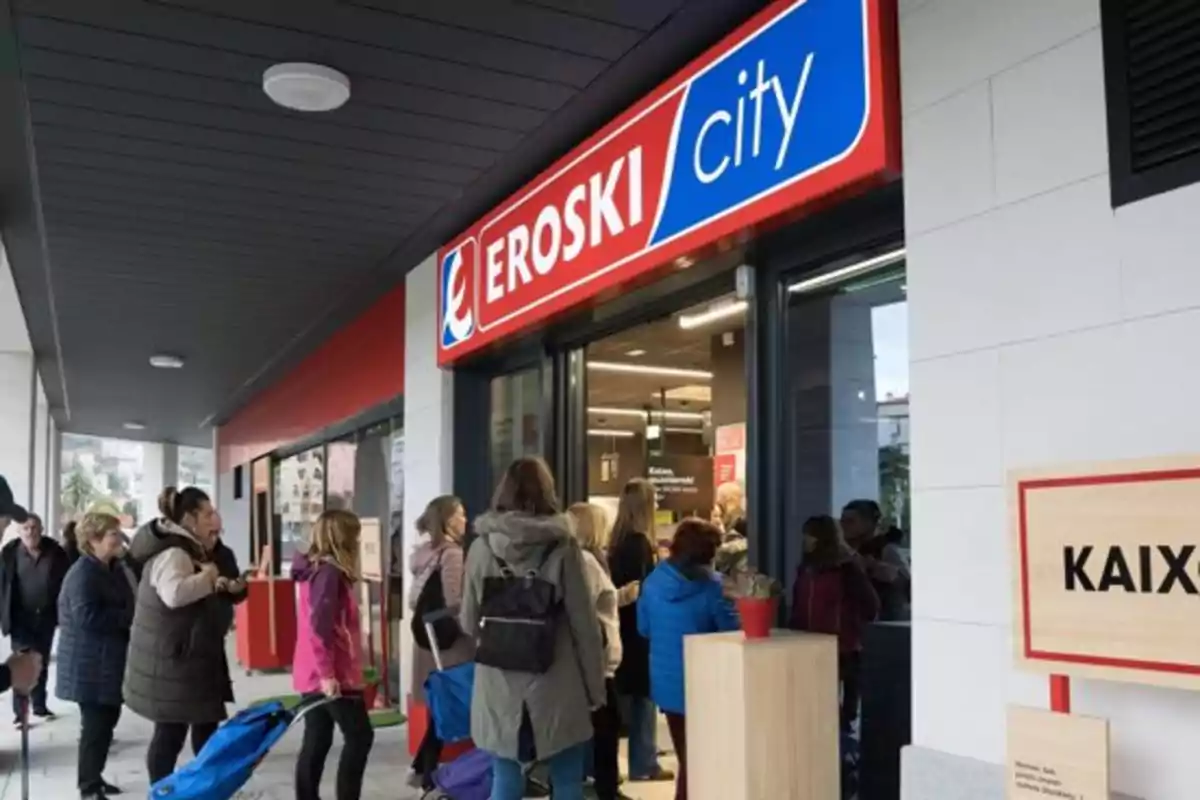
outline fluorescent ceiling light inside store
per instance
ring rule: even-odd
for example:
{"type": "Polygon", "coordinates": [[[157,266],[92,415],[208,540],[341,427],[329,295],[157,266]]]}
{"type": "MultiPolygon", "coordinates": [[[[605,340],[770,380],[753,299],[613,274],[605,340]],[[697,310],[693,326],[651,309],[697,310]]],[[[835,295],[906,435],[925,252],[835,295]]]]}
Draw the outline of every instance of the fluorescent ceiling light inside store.
{"type": "Polygon", "coordinates": [[[631,438],[636,435],[635,431],[616,429],[611,430],[607,429],[588,429],[588,436],[599,437],[631,438]]]}
{"type": "Polygon", "coordinates": [[[891,266],[903,260],[906,256],[906,248],[900,248],[890,252],[794,283],[788,286],[788,291],[795,294],[816,291],[849,279],[861,277],[868,274],[891,266]]]}
{"type": "Polygon", "coordinates": [[[747,310],[748,303],[744,301],[736,301],[711,308],[699,313],[681,315],[678,319],[679,327],[686,330],[690,330],[708,325],[718,321],[742,314],[747,310]]]}
{"type": "Polygon", "coordinates": [[[651,409],[651,410],[611,407],[588,407],[588,413],[600,415],[632,417],[644,419],[649,415],[655,418],[664,419],[704,421],[704,414],[700,412],[679,411],[651,409]]]}
{"type": "Polygon", "coordinates": [[[713,372],[701,370],[676,368],[667,366],[658,366],[617,362],[595,361],[588,360],[587,365],[588,369],[597,371],[663,377],[671,377],[701,380],[712,380],[713,372]]]}

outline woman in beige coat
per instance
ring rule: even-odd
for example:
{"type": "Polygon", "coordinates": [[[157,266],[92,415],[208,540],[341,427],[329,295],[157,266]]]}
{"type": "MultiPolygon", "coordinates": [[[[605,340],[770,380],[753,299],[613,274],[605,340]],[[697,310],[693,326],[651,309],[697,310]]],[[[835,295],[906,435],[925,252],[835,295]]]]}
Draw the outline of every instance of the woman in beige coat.
{"type": "MultiPolygon", "coordinates": [[[[446,611],[457,619],[463,599],[464,557],[462,543],[466,528],[466,519],[462,503],[456,496],[444,495],[431,501],[417,522],[418,531],[429,538],[417,546],[411,560],[411,570],[414,577],[408,600],[410,614],[415,613],[419,599],[428,582],[435,574],[439,574],[446,611]]],[[[425,785],[440,762],[442,743],[437,737],[431,721],[413,762],[410,784],[425,785]]],[[[436,667],[432,651],[414,645],[411,690],[414,700],[422,704],[426,703],[424,684],[427,677],[436,667]]],[[[474,658],[474,644],[470,636],[460,635],[452,646],[440,651],[444,669],[470,661],[474,658]]]]}

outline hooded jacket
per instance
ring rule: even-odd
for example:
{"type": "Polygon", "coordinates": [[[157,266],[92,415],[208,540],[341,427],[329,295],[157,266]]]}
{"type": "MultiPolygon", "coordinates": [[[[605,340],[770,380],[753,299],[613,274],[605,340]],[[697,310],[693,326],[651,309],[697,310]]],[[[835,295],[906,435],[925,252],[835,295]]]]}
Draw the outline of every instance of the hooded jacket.
{"type": "Polygon", "coordinates": [[[476,667],[471,730],[475,745],[502,758],[525,761],[545,759],[592,738],[591,710],[605,704],[604,657],[600,628],[586,581],[582,550],[572,535],[569,519],[563,515],[536,516],[515,512],[488,512],[476,520],[477,536],[468,553],[461,623],[468,636],[477,639],[484,578],[502,575],[497,556],[519,573],[536,570],[542,579],[553,583],[562,608],[553,664],[545,674],[506,671],[483,665],[476,667]],[[520,736],[523,715],[528,714],[535,753],[525,752],[520,736]]]}
{"type": "Polygon", "coordinates": [[[360,614],[353,584],[336,565],[323,561],[312,561],[303,553],[296,553],[293,559],[291,574],[299,589],[297,636],[293,666],[293,687],[301,693],[320,692],[322,679],[336,679],[343,691],[360,691],[363,687],[360,614]]]}
{"type": "Polygon", "coordinates": [[[214,581],[199,571],[212,557],[189,531],[165,519],[151,521],[137,531],[130,545],[130,558],[141,571],[136,600],[123,691],[127,707],[152,722],[197,724],[219,722],[226,717],[225,703],[234,701],[225,652],[225,618],[222,611],[222,599],[214,595],[214,581]]]}
{"type": "MultiPolygon", "coordinates": [[[[414,549],[411,559],[411,571],[413,578],[407,605],[409,613],[413,612],[423,589],[434,572],[440,569],[443,594],[448,612],[458,615],[462,607],[464,585],[465,555],[463,548],[457,543],[448,540],[435,547],[432,542],[423,542],[414,549]]],[[[426,703],[424,684],[430,673],[437,668],[432,652],[419,647],[413,647],[411,692],[414,700],[420,703],[426,703]]],[[[474,660],[474,642],[471,636],[460,636],[454,644],[440,653],[443,668],[447,669],[474,660]]]]}
{"type": "Polygon", "coordinates": [[[709,570],[701,568],[685,569],[668,560],[660,563],[643,584],[637,607],[638,628],[642,636],[649,640],[651,699],[665,712],[686,714],[684,694],[684,637],[688,635],[736,630],[739,626],[739,619],[730,601],[724,597],[720,579],[709,570]]]}

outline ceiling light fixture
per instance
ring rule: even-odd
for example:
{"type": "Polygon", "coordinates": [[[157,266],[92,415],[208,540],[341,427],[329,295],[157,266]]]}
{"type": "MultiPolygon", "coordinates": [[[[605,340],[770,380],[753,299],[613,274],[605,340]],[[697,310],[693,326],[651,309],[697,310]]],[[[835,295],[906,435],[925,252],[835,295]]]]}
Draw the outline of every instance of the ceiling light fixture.
{"type": "Polygon", "coordinates": [[[635,431],[616,429],[589,429],[587,432],[588,436],[597,437],[631,438],[636,435],[635,431]]]}
{"type": "Polygon", "coordinates": [[[588,407],[587,411],[591,414],[613,416],[633,417],[644,419],[649,415],[661,419],[688,420],[703,421],[705,417],[704,413],[698,412],[651,409],[650,410],[629,408],[609,407],[588,407]]]}
{"type": "Polygon", "coordinates": [[[815,291],[848,279],[859,277],[893,265],[903,260],[906,256],[906,248],[900,248],[875,257],[827,272],[792,284],[788,286],[789,293],[797,294],[815,291]]]}
{"type": "Polygon", "coordinates": [[[683,314],[678,319],[679,327],[685,330],[691,330],[697,328],[744,313],[748,307],[748,302],[739,300],[708,308],[702,312],[694,314],[683,314]]]}
{"type": "Polygon", "coordinates": [[[664,427],[664,432],[668,433],[677,434],[702,435],[704,434],[704,430],[699,428],[664,427]]]}
{"type": "Polygon", "coordinates": [[[146,425],[139,422],[129,421],[124,423],[123,424],[123,428],[127,430],[134,431],[141,431],[146,429],[146,425]]]}
{"type": "Polygon", "coordinates": [[[181,369],[184,365],[184,359],[178,356],[160,353],[152,355],[149,360],[150,366],[160,369],[181,369]]]}
{"type": "Polygon", "coordinates": [[[318,64],[296,62],[276,64],[263,73],[262,83],[264,91],[271,100],[282,107],[302,112],[325,112],[334,110],[345,104],[350,96],[350,82],[348,77],[340,71],[318,64]]]}
{"type": "Polygon", "coordinates": [[[645,355],[647,351],[639,348],[628,351],[626,354],[629,357],[640,357],[645,355]]]}
{"type": "Polygon", "coordinates": [[[703,380],[711,380],[714,374],[710,371],[638,364],[633,364],[618,362],[594,361],[588,360],[587,365],[588,369],[597,371],[663,377],[670,377],[703,380]]]}

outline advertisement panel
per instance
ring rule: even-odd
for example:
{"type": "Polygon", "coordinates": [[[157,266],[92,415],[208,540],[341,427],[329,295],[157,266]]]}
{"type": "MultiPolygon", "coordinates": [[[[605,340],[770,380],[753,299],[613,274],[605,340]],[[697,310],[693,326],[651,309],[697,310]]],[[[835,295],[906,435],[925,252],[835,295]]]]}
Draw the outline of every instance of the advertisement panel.
{"type": "Polygon", "coordinates": [[[468,229],[439,252],[439,364],[444,365],[562,312],[784,214],[899,175],[894,0],[788,0],[775,2],[468,229]]]}

